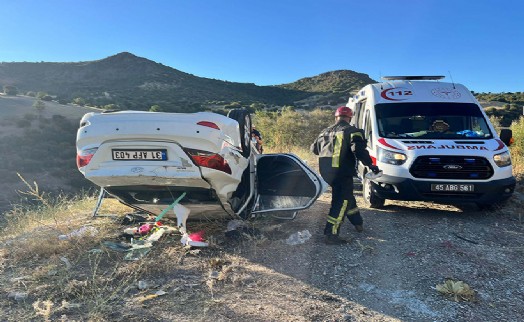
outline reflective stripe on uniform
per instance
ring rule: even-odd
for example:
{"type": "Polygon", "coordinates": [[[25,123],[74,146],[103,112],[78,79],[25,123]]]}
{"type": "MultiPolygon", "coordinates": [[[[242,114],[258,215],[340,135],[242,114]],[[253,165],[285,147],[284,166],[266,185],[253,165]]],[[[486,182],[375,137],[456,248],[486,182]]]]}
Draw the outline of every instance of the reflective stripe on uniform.
{"type": "Polygon", "coordinates": [[[348,216],[353,215],[359,212],[359,208],[358,207],[354,207],[356,208],[350,209],[348,210],[347,213],[348,216]]]}
{"type": "Polygon", "coordinates": [[[336,235],[338,232],[340,226],[344,218],[344,214],[345,214],[348,202],[347,200],[344,200],[344,202],[337,218],[334,218],[330,216],[329,215],[327,220],[329,224],[330,223],[333,224],[332,230],[332,234],[336,235]]]}
{"type": "Polygon", "coordinates": [[[354,140],[352,139],[356,136],[358,136],[363,139],[362,133],[358,132],[354,132],[350,134],[351,140],[352,141],[354,140]]]}
{"type": "Polygon", "coordinates": [[[335,142],[332,160],[332,167],[334,168],[338,168],[340,164],[340,153],[342,148],[343,138],[343,132],[338,132],[340,133],[337,133],[335,138],[335,142]]]}

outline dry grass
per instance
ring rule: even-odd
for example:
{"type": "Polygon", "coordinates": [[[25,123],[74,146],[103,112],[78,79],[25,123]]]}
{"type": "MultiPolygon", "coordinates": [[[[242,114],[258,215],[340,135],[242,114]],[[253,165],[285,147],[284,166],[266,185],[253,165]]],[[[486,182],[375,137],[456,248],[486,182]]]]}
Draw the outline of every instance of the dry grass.
{"type": "MultiPolygon", "coordinates": [[[[97,197],[84,195],[70,200],[64,197],[50,198],[40,191],[36,183],[30,184],[24,180],[28,190],[23,192],[32,204],[19,205],[5,214],[6,221],[0,241],[3,254],[2,259],[1,290],[7,294],[20,294],[14,302],[23,302],[31,305],[10,306],[8,302],[2,304],[6,316],[0,315],[0,320],[10,320],[14,316],[20,316],[20,319],[33,319],[38,316],[46,321],[55,320],[66,312],[82,310],[90,317],[95,319],[111,310],[109,304],[115,297],[124,294],[132,281],[136,279],[135,271],[123,269],[118,265],[113,265],[114,255],[102,251],[99,247],[101,240],[114,236],[114,229],[117,224],[109,218],[91,220],[91,213],[97,197]],[[81,309],[76,305],[70,303],[81,303],[81,309]]],[[[121,205],[112,199],[103,204],[102,211],[122,214],[129,212],[129,208],[121,205]]]]}

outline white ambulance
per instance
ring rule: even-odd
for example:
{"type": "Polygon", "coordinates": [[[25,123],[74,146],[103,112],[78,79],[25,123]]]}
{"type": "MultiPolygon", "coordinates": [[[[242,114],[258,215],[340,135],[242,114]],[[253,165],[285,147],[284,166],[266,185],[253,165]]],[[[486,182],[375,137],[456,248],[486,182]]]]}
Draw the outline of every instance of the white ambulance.
{"type": "Polygon", "coordinates": [[[367,169],[360,163],[358,172],[363,181],[363,194],[367,206],[378,208],[384,205],[385,200],[412,200],[451,203],[473,202],[482,208],[507,199],[512,195],[516,182],[512,172],[511,158],[508,148],[512,134],[510,130],[502,130],[499,137],[479,103],[467,88],[460,84],[440,82],[443,76],[383,76],[384,82],[367,85],[349,100],[348,105],[353,111],[352,125],[364,130],[369,152],[374,162],[384,172],[381,177],[374,179],[365,176],[367,169]]]}

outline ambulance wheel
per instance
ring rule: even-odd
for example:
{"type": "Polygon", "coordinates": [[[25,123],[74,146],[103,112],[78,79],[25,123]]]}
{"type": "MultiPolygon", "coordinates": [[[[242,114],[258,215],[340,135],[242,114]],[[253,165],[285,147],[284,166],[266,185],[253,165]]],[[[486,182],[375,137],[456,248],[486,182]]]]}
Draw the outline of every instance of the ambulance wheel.
{"type": "Polygon", "coordinates": [[[242,155],[247,158],[248,158],[251,152],[251,126],[252,126],[250,114],[247,110],[241,109],[231,109],[227,115],[230,119],[231,118],[235,120],[239,123],[240,140],[242,151],[242,155]]]}
{"type": "Polygon", "coordinates": [[[379,208],[383,207],[385,203],[385,199],[378,196],[373,192],[372,181],[364,177],[362,185],[363,197],[365,206],[371,208],[379,208]]]}

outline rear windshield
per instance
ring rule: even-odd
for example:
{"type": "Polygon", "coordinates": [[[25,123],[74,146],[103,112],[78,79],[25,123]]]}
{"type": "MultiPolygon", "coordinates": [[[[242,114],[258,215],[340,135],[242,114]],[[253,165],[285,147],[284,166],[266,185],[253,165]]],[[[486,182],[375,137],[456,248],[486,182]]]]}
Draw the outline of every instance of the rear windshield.
{"type": "Polygon", "coordinates": [[[389,103],[389,104],[376,104],[376,112],[380,137],[390,138],[411,138],[434,139],[488,139],[493,137],[485,118],[477,104],[467,103],[389,103]]]}

